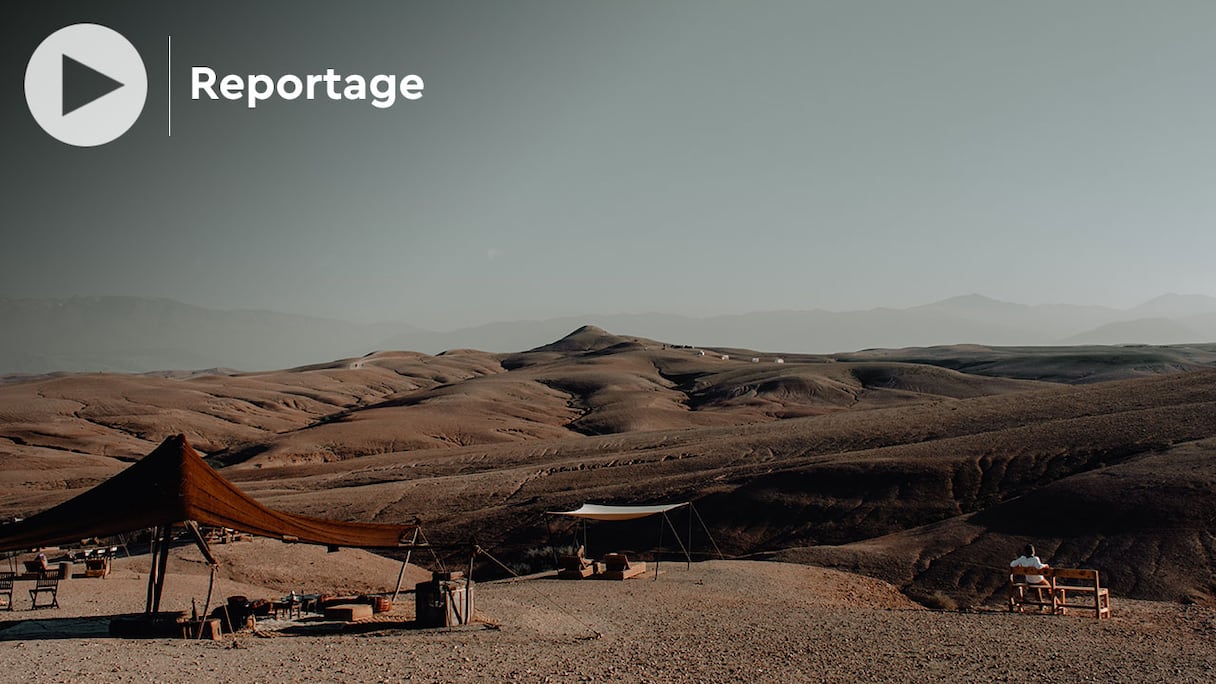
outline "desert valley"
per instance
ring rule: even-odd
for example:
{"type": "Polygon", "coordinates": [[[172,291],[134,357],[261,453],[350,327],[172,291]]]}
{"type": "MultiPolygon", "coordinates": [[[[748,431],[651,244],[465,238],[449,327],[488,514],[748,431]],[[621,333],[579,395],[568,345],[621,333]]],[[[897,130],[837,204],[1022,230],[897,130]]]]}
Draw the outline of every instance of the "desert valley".
{"type": "MultiPolygon", "coordinates": [[[[551,573],[555,554],[575,542],[579,526],[546,514],[588,502],[625,505],[692,500],[726,560],[701,536],[694,535],[694,563],[686,569],[669,538],[661,576],[618,583],[515,582],[500,566],[481,560],[479,616],[498,627],[491,633],[422,634],[386,631],[234,642],[264,654],[249,672],[214,645],[130,646],[158,678],[176,679],[172,667],[220,679],[605,681],[620,676],[639,681],[889,680],[915,672],[942,679],[1001,681],[1028,667],[1057,677],[1091,673],[1098,680],[1204,680],[1216,658],[1209,635],[1216,626],[1216,345],[1023,347],[949,346],[806,355],[695,346],[618,335],[587,325],[552,343],[525,352],[385,352],[280,371],[123,374],[76,373],[12,378],[0,387],[0,517],[29,517],[107,480],[179,432],[238,488],[274,509],[340,520],[391,523],[419,520],[430,540],[482,546],[518,574],[551,573]],[[1114,603],[1114,620],[1007,614],[1004,605],[1009,562],[1028,541],[1054,566],[1098,569],[1114,603]],[[300,644],[308,644],[306,662],[341,662],[346,675],[291,664],[300,644]],[[1018,647],[1028,640],[1045,645],[1037,657],[1018,647]]],[[[242,556],[220,566],[233,590],[284,592],[297,588],[301,563],[356,591],[392,591],[399,560],[263,540],[222,549],[242,556]]],[[[19,610],[0,620],[0,654],[42,654],[22,671],[71,681],[99,661],[117,677],[136,673],[103,653],[89,634],[33,639],[19,610]]],[[[118,560],[98,599],[86,581],[66,584],[60,617],[78,619],[140,610],[147,555],[118,560]]],[[[655,558],[655,524],[593,525],[587,551],[655,558]]],[[[205,590],[205,572],[185,549],[171,563],[169,607],[184,611],[205,590]]],[[[412,565],[409,586],[428,575],[412,565]]]]}

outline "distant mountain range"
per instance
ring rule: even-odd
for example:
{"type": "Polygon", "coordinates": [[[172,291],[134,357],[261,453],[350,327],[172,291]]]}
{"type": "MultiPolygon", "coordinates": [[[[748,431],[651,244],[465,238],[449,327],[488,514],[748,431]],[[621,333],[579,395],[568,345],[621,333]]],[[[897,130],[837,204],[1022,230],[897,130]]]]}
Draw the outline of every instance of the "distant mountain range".
{"type": "Polygon", "coordinates": [[[1088,305],[1021,305],[972,294],[905,309],[879,308],[861,311],[778,311],[696,318],[665,314],[592,315],[532,321],[501,322],[446,332],[427,331],[405,323],[365,324],[266,311],[208,309],[165,299],[110,297],[54,299],[0,299],[0,374],[100,371],[138,372],[225,367],[248,370],[283,368],[330,359],[359,356],[375,350],[404,349],[432,353],[455,348],[475,348],[490,351],[518,351],[545,344],[589,322],[618,334],[641,336],[673,343],[786,352],[831,353],[881,347],[918,347],[948,344],[1019,345],[1074,344],[1177,344],[1216,341],[1216,296],[1165,294],[1128,310],[1088,305]]]}

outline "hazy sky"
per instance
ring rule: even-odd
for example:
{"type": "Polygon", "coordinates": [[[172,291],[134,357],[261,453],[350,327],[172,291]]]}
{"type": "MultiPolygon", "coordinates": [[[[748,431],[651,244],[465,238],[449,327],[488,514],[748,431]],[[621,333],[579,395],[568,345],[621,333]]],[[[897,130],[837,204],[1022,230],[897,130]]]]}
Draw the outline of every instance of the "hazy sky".
{"type": "Polygon", "coordinates": [[[1216,294],[1216,2],[737,2],[682,1],[506,2],[173,4],[92,3],[10,13],[3,25],[3,247],[0,251],[0,297],[163,296],[216,308],[263,308],[365,321],[399,319],[435,328],[554,315],[657,311],[697,315],[785,308],[906,306],[973,291],[1024,303],[1067,302],[1128,306],[1168,291],[1216,294]],[[96,149],[69,148],[44,135],[26,109],[21,87],[26,61],[40,40],[59,26],[87,21],[110,25],[137,43],[149,71],[149,101],[137,125],[118,141],[96,149]],[[208,65],[223,73],[418,73],[427,82],[423,99],[383,110],[354,102],[278,102],[250,111],[240,103],[189,100],[191,65],[208,65]],[[166,137],[165,42],[173,34],[173,137],[166,137]]]}

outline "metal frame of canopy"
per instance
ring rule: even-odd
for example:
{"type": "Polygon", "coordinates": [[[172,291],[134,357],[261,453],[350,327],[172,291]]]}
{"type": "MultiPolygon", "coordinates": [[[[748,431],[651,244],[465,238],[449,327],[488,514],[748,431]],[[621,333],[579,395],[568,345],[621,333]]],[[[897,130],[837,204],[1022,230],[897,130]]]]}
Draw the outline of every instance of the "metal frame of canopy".
{"type": "Polygon", "coordinates": [[[718,547],[703,519],[690,500],[676,503],[645,506],[628,506],[602,505],[585,503],[578,509],[571,511],[546,511],[550,515],[557,515],[581,519],[583,527],[583,543],[585,547],[587,538],[586,520],[607,521],[621,521],[634,520],[657,515],[661,516],[655,558],[655,571],[654,580],[658,578],[661,557],[664,523],[670,528],[686,559],[687,567],[691,569],[691,558],[693,519],[694,515],[720,558],[725,558],[718,547]],[[683,541],[667,513],[684,507],[689,509],[687,536],[687,544],[683,541]]]}

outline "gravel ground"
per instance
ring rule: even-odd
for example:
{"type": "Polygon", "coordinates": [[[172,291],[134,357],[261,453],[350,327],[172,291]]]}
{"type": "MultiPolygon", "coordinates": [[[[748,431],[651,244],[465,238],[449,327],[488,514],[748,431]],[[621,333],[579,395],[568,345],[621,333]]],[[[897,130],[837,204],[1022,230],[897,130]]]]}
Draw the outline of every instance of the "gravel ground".
{"type": "MultiPolygon", "coordinates": [[[[219,642],[157,639],[135,640],[104,637],[105,620],[87,617],[139,611],[145,586],[132,565],[103,580],[73,580],[63,585],[60,610],[28,612],[24,584],[18,586],[18,611],[0,618],[0,656],[7,667],[3,680],[29,682],[125,681],[356,682],[411,681],[442,682],[671,682],[908,681],[1091,681],[1095,682],[1212,681],[1216,676],[1216,613],[1208,608],[1114,599],[1114,619],[1100,623],[1087,616],[1013,615],[992,607],[966,612],[933,612],[912,604],[889,585],[864,577],[811,567],[766,562],[720,561],[692,565],[665,564],[661,576],[620,582],[535,579],[478,585],[478,613],[488,626],[470,631],[415,631],[370,624],[338,635],[299,634],[287,620],[262,622],[263,637],[243,633],[219,642]]],[[[201,602],[206,590],[205,576],[171,575],[167,607],[188,610],[191,597],[201,602]]],[[[225,580],[222,594],[277,595],[274,591],[225,580]]],[[[413,617],[409,595],[391,615],[403,620],[413,617]]]]}

